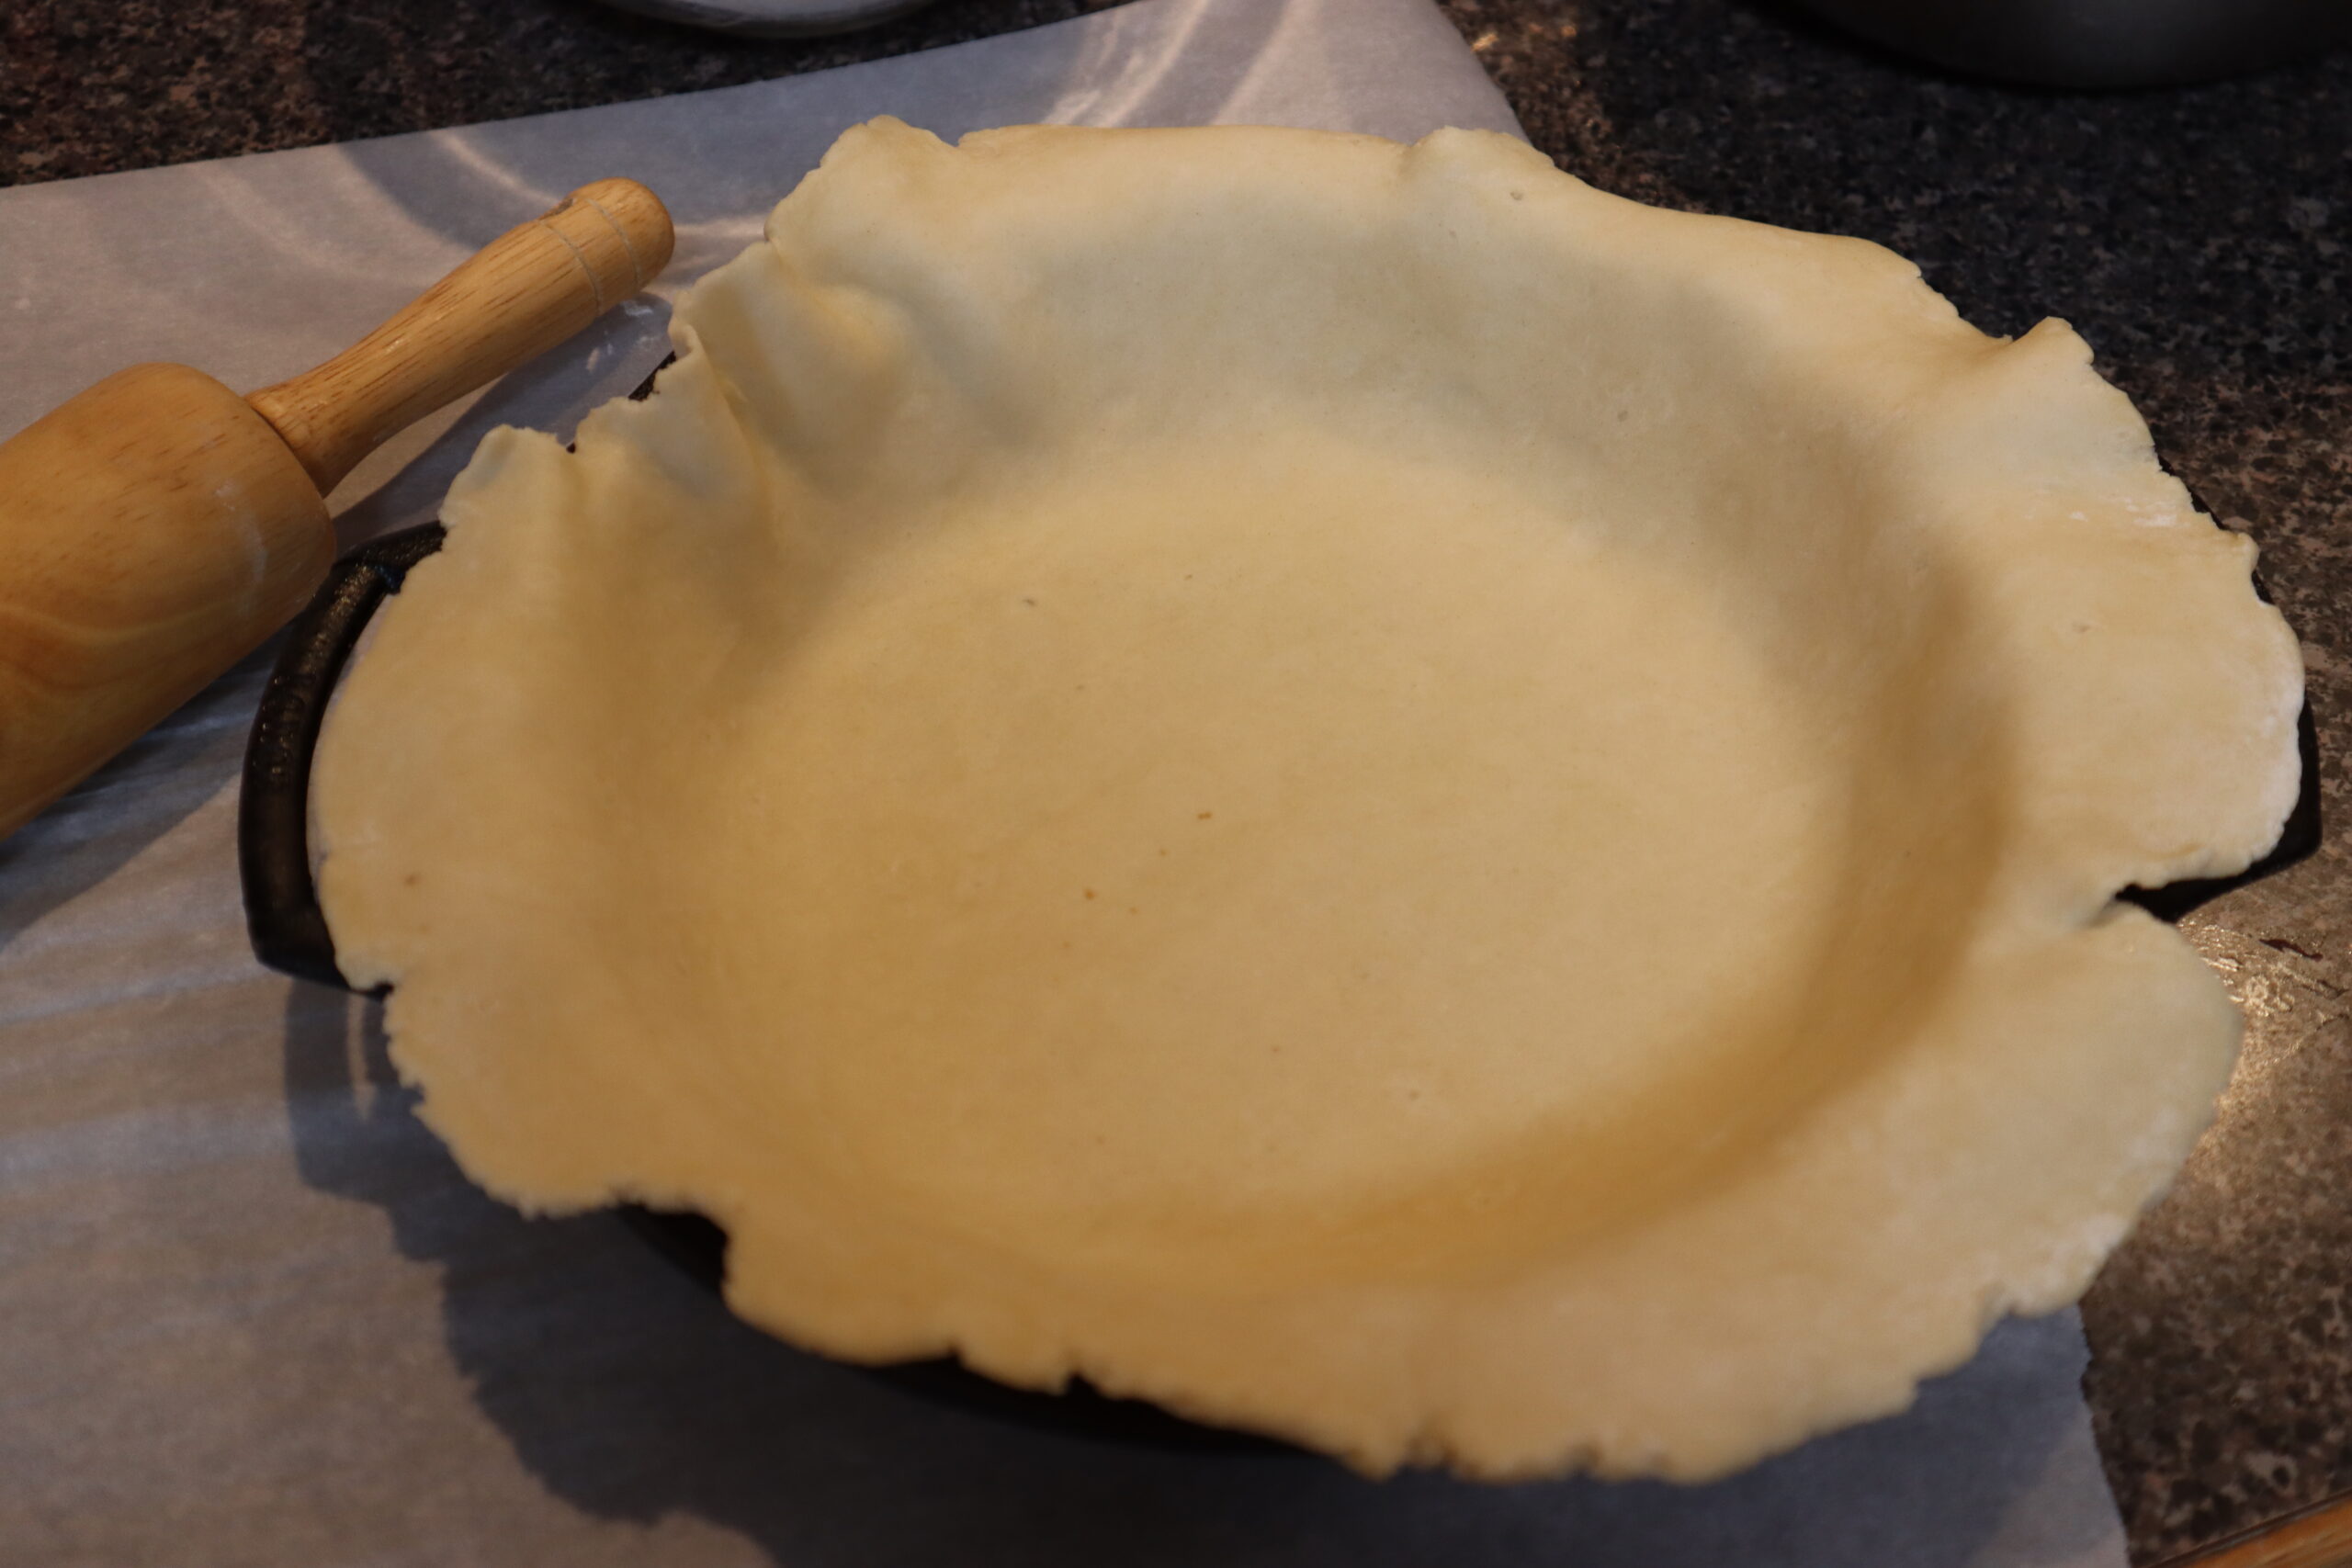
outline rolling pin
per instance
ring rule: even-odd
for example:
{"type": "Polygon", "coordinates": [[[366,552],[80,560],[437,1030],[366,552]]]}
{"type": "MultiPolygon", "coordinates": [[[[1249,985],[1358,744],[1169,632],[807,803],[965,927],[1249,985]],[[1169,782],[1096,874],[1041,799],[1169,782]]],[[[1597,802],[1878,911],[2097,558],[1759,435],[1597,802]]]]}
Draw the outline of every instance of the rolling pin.
{"type": "Polygon", "coordinates": [[[555,345],[652,280],[673,254],[673,225],[661,201],[641,185],[612,178],[578,188],[549,212],[496,239],[352,347],[306,373],[243,397],[185,365],[144,363],[107,378],[0,445],[0,839],[7,835],[259,644],[310,600],[336,552],[324,497],[368,452],[415,420],[555,345]]]}

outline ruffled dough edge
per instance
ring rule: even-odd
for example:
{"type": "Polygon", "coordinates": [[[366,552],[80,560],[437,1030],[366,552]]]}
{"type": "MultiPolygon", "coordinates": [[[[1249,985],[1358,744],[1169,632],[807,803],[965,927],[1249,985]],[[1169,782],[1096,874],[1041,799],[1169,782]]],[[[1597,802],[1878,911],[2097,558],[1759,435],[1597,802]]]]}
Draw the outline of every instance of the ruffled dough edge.
{"type": "MultiPolygon", "coordinates": [[[[1336,1289],[1274,1299],[1199,1301],[1117,1289],[941,1233],[876,1230],[850,1211],[757,1214],[627,1153],[659,1116],[606,1127],[605,1159],[562,1118],[596,1112],[462,1051],[500,1009],[457,1026],[418,931],[376,896],[398,843],[331,842],[321,880],[348,974],[361,985],[390,981],[395,1059],[427,1089],[424,1112],[476,1180],[528,1210],[571,1210],[628,1197],[699,1205],[731,1231],[729,1304],[791,1341],[856,1360],[948,1352],[1010,1383],[1053,1388],[1072,1373],[1200,1418],[1290,1436],[1374,1473],[1427,1462],[1496,1480],[1569,1471],[1706,1480],[1826,1429],[1903,1408],[1922,1378],[1961,1365],[2000,1314],[2044,1312],[2075,1299],[2200,1133],[2233,1060],[2241,1023],[2218,981],[2177,934],[2112,897],[2120,887],[2240,871],[2273,842],[2296,794],[2301,666],[2291,634],[2250,589],[2251,542],[2216,529],[2156,463],[2145,425],[2060,322],[2007,344],[1973,339],[1908,264],[1866,243],[1645,208],[1593,191],[1508,138],[1443,130],[1411,147],[1293,130],[1117,132],[1019,127],[947,146],[891,121],[847,134],[814,181],[852,181],[878,162],[899,177],[951,178],[954,160],[1146,137],[1220,137],[1357,178],[1366,159],[1412,164],[1400,188],[1437,208],[1506,198],[1577,242],[1677,269],[1726,299],[1751,299],[1758,340],[1832,363],[1877,343],[1944,336],[1935,376],[1873,382],[1867,359],[1853,363],[1855,405],[1888,409],[1888,456],[1913,494],[1948,497],[1933,525],[1976,584],[1978,654],[2011,698],[2014,830],[1958,982],[1905,1046],[1792,1128],[1742,1180],[1553,1267],[1502,1282],[1336,1289]]],[[[494,432],[450,493],[448,547],[412,575],[343,705],[393,711],[403,676],[464,656],[424,645],[488,613],[507,572],[558,530],[600,484],[644,461],[663,483],[721,510],[760,505],[739,409],[759,396],[721,373],[699,326],[762,262],[760,246],[690,294],[673,329],[682,355],[651,403],[609,405],[583,425],[574,460],[542,435],[494,432]]]]}

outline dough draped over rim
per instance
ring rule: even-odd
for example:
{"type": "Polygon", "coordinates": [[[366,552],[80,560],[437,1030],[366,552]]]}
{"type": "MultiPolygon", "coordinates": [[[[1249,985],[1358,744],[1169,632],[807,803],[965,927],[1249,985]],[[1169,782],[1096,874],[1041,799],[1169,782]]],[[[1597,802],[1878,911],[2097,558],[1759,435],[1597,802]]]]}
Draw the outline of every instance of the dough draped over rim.
{"type": "Polygon", "coordinates": [[[1818,1431],[1897,1410],[2001,1315],[2068,1303],[2187,1154],[2230,1069],[2241,1024],[2222,986],[2179,937],[2114,894],[2246,867],[2274,841],[2297,791],[2298,649],[2249,584],[2253,545],[2199,515],[2064,323],[1987,338],[1880,247],[1614,199],[1499,135],[1442,130],[1414,145],[1298,130],[1003,129],[949,144],[887,118],[851,130],[770,218],[764,240],[688,291],[656,395],[596,410],[576,438],[494,431],[449,493],[447,542],[385,609],[331,716],[314,774],[322,897],[348,976],[388,983],[392,1057],[470,1176],[532,1212],[632,1201],[699,1208],[728,1228],[731,1307],[791,1341],[854,1360],[954,1353],[1007,1382],[1050,1388],[1068,1377],[1325,1449],[1372,1472],[1426,1461],[1474,1475],[1717,1476],[1818,1431]]]}

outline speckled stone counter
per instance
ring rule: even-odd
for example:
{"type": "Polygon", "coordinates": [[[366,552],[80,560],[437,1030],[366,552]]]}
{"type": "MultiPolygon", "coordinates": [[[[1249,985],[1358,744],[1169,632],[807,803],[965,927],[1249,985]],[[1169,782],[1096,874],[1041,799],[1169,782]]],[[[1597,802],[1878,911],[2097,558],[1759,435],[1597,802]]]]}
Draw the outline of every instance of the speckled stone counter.
{"type": "MultiPolygon", "coordinates": [[[[1540,147],[1593,184],[1644,200],[1868,237],[1905,252],[1978,325],[2012,333],[2048,313],[2072,321],[2149,418],[2167,462],[2222,516],[2261,540],[2266,580],[2306,644],[2332,828],[2315,858],[2202,909],[2185,924],[2249,1012],[2248,1050],[2219,1117],[2171,1196],[2146,1218],[2084,1303],[2095,1358],[2086,1383],[2109,1476],[2141,1564],[2177,1559],[2352,1488],[2352,883],[2342,761],[2352,750],[2352,55],[2239,83],[2125,95],[2066,96],[1945,78],[1846,39],[1776,6],[1729,0],[1444,0],[1540,147]]],[[[760,43],[718,39],[561,0],[16,0],[0,13],[0,184],[40,180],[459,123],[753,80],[967,39],[1100,9],[1111,0],[947,0],[902,21],[835,39],[760,43]]]]}

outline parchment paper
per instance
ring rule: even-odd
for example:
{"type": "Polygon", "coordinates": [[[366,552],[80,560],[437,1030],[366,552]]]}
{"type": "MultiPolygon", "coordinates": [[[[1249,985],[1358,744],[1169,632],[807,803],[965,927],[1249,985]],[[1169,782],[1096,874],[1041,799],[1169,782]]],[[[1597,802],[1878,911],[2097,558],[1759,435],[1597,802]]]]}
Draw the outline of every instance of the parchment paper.
{"type": "MultiPolygon", "coordinates": [[[[234,779],[268,650],[236,670],[0,851],[0,1562],[31,1564],[1083,1564],[2109,1565],[2125,1561],[2076,1383],[2086,1354],[2074,1314],[2002,1326],[1971,1367],[1930,1385],[1910,1415],[1829,1438],[1709,1489],[1573,1482],[1488,1489],[1421,1474],[1375,1485],[1310,1457],[1184,1456],[1091,1445],[933,1407],[742,1328],[606,1216],[528,1223],[470,1189],[419,1122],[385,1063],[377,1006],[262,971],[246,951],[233,866],[234,779]]],[[[670,291],[752,239],[760,219],[845,125],[887,111],[944,133],[1015,121],[1295,123],[1411,137],[1442,123],[1516,129],[1483,71],[1427,0],[1149,0],[1062,26],[815,76],[451,131],[0,191],[0,434],[139,358],[184,359],[243,388],[268,383],[333,353],[480,243],[587,178],[626,173],[655,186],[683,224],[670,291]]],[[[638,380],[662,352],[660,300],[633,309],[397,444],[337,492],[345,543],[426,517],[481,430],[499,421],[558,427],[638,380]]]]}

